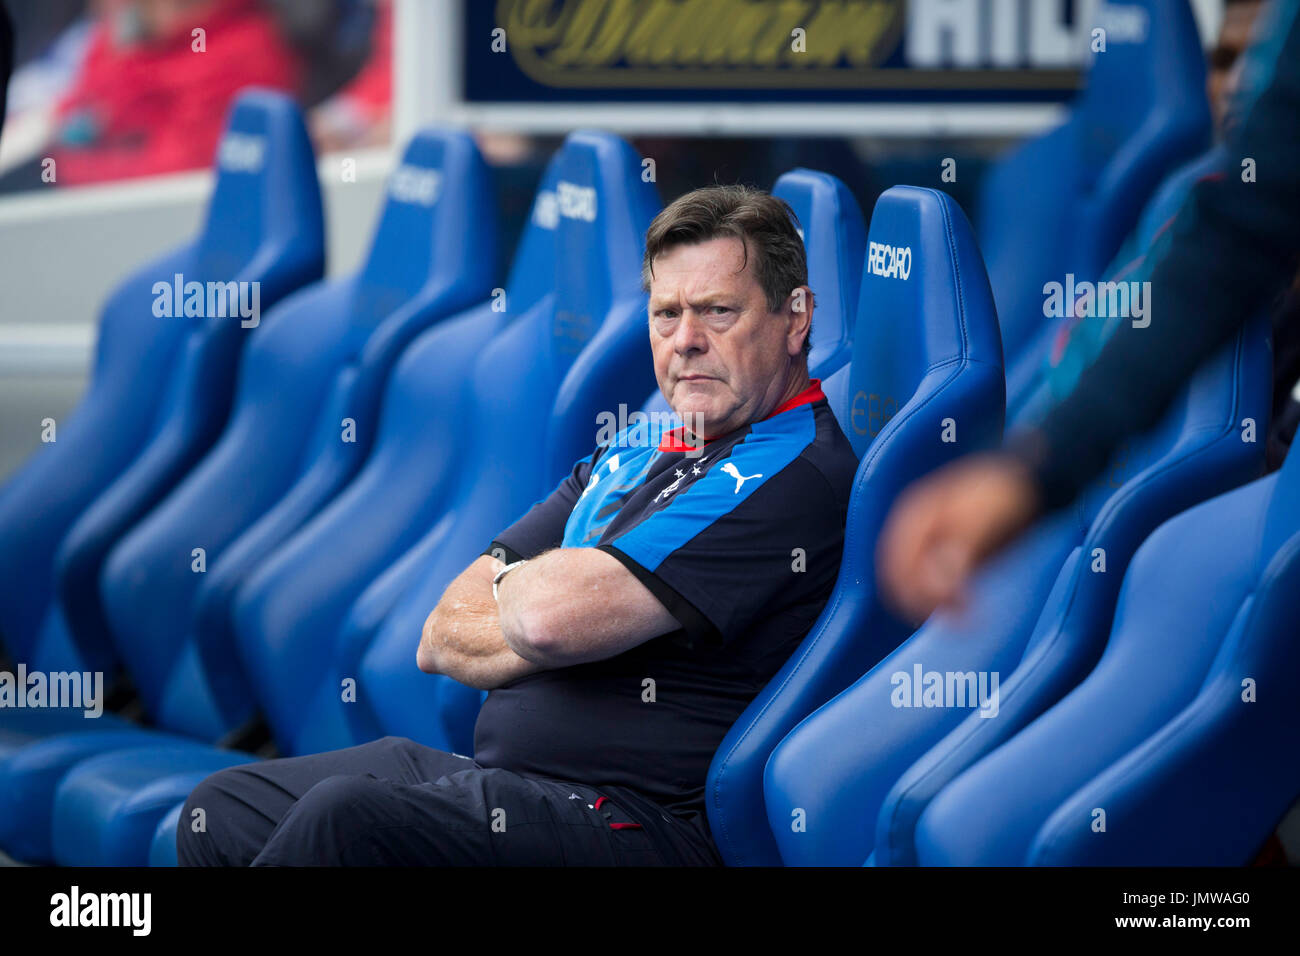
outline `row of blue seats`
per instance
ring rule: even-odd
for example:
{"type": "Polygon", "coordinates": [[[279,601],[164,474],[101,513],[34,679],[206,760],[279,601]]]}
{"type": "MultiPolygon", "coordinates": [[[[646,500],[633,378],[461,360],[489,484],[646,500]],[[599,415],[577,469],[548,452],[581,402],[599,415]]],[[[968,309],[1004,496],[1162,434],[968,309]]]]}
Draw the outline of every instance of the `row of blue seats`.
{"type": "MultiPolygon", "coordinates": [[[[308,286],[271,311],[228,373],[234,406],[221,438],[173,489],[160,477],[146,494],[127,470],[94,505],[129,531],[102,549],[97,594],[102,628],[68,625],[89,615],[67,588],[38,618],[78,608],[14,655],[50,671],[119,657],[136,681],[156,731],[109,719],[87,733],[76,720],[30,712],[0,727],[0,845],[18,857],[90,863],[164,861],[173,851],[181,800],[201,777],[252,756],[214,747],[261,710],[282,753],[310,752],[396,732],[447,749],[466,749],[480,695],[449,680],[418,675],[412,663],[413,635],[451,577],[585,452],[596,413],[639,401],[651,388],[637,278],[643,230],[658,203],[630,148],[608,136],[575,133],[548,169],[506,288],[467,312],[464,305],[490,295],[482,265],[491,260],[481,162],[467,137],[439,133],[416,138],[398,170],[366,265],[355,278],[308,286]],[[142,516],[100,502],[152,497],[142,516]],[[196,546],[213,566],[199,575],[191,569],[196,546]],[[349,419],[356,442],[342,440],[349,419]]],[[[1251,450],[1231,431],[1238,412],[1259,410],[1263,348],[1256,328],[1190,387],[1184,415],[1175,415],[1117,489],[1104,488],[987,583],[989,616],[957,643],[937,620],[899,647],[909,630],[889,616],[874,594],[870,552],[884,509],[903,484],[951,456],[995,440],[1002,422],[1002,345],[980,254],[959,210],[941,193],[899,187],[883,196],[871,215],[872,240],[912,248],[915,272],[905,281],[862,273],[863,220],[841,183],[801,170],[776,184],[802,221],[818,303],[814,364],[863,463],[855,491],[841,579],[826,612],[790,663],[735,726],[709,774],[710,821],[727,862],[906,861],[885,842],[845,840],[844,816],[871,830],[862,795],[929,756],[936,723],[960,724],[961,713],[896,712],[897,746],[831,728],[838,713],[863,725],[861,706],[895,654],[940,665],[955,647],[1000,665],[1016,658],[1028,700],[985,728],[1000,744],[1085,674],[1107,631],[1124,565],[1148,531],[1181,508],[1249,477],[1251,450]],[[1078,558],[1108,547],[1109,575],[1084,577],[1078,558]],[[940,441],[946,418],[958,423],[958,442],[940,441]],[[808,827],[792,830],[786,807],[807,815],[808,827]]],[[[231,124],[241,135],[268,135],[289,107],[264,96],[245,99],[231,124]]],[[[185,405],[166,400],[153,436],[185,434],[185,405]]],[[[996,744],[984,739],[943,760],[946,782],[996,744]]],[[[264,200],[280,202],[288,195],[271,160],[293,152],[269,145],[264,200]]],[[[25,493],[59,498],[66,460],[25,493]]],[[[215,202],[234,171],[220,172],[210,223],[241,208],[215,202]]],[[[194,323],[191,340],[231,334],[219,321],[194,323]]],[[[15,526],[56,539],[62,529],[44,517],[15,526]]],[[[110,304],[92,397],[109,362],[110,304]]],[[[166,392],[187,397],[196,389],[183,366],[166,392]]],[[[136,345],[133,371],[166,379],[136,345]]],[[[924,809],[919,786],[908,787],[907,813],[924,809]]],[[[1172,137],[1161,162],[1182,158],[1172,137]]],[[[5,601],[39,602],[38,590],[5,601]]],[[[942,774],[923,775],[932,795],[942,774]]]]}
{"type": "MultiPolygon", "coordinates": [[[[480,695],[447,679],[422,676],[411,664],[412,637],[441,591],[495,532],[547,491],[580,453],[601,410],[640,406],[654,384],[647,358],[639,264],[644,231],[659,204],[652,185],[640,180],[640,158],[622,141],[596,132],[572,135],[547,170],[505,294],[457,315],[425,306],[424,326],[388,373],[363,361],[416,311],[403,302],[387,317],[341,305],[335,336],[315,301],[391,265],[394,242],[412,231],[485,228],[473,201],[422,206],[391,189],[368,263],[357,280],[311,285],[272,309],[243,345],[229,424],[207,454],[104,555],[98,584],[104,627],[63,645],[38,643],[22,657],[36,670],[75,669],[91,656],[75,653],[100,638],[98,658],[117,657],[137,683],[152,729],[107,716],[88,730],[75,713],[29,711],[3,715],[12,744],[2,763],[4,847],[19,858],[74,862],[139,862],[166,804],[178,802],[204,775],[251,756],[217,746],[260,711],[281,753],[305,753],[397,732],[446,749],[466,749],[480,695]],[[375,436],[352,470],[339,427],[344,417],[375,436]],[[386,382],[373,416],[360,413],[356,381],[386,382]],[[201,546],[210,567],[197,574],[191,556],[201,546]]],[[[937,462],[996,438],[1001,424],[1002,379],[996,321],[975,246],[959,210],[939,193],[901,188],[877,205],[872,222],[891,243],[915,249],[909,282],[861,276],[866,237],[861,215],[845,186],[822,174],[796,170],[775,186],[797,211],[813,261],[813,282],[822,290],[814,371],[847,395],[888,395],[900,408],[892,418],[838,408],[858,450],[871,458],[868,502],[883,500],[937,462]],[[940,441],[944,418],[960,420],[960,442],[940,441]]],[[[409,148],[392,183],[433,174],[446,196],[476,196],[472,141],[460,133],[427,133],[409,148]]],[[[256,116],[283,114],[289,104],[250,96],[236,109],[234,130],[271,129],[256,116]]],[[[467,282],[475,278],[462,259],[416,247],[407,257],[467,282]]],[[[211,334],[210,320],[196,320],[192,335],[211,334]]],[[[220,178],[253,174],[221,169],[220,178]]],[[[115,316],[104,317],[106,342],[115,316]]]]}
{"type": "MultiPolygon", "coordinates": [[[[1300,715],[1285,694],[1258,708],[1253,675],[1294,660],[1284,633],[1297,608],[1285,595],[1295,525],[1234,527],[1237,514],[1269,522],[1290,512],[1300,464],[1200,507],[1193,506],[1261,474],[1272,370],[1267,316],[1260,315],[1196,375],[1156,429],[1123,449],[1079,503],[1049,518],[982,575],[964,616],[938,615],[900,644],[874,598],[870,523],[857,551],[847,546],[839,588],[809,638],[750,710],[782,711],[786,736],[750,745],[747,713],[719,751],[764,759],[763,819],[716,835],[729,862],[804,865],[1245,863],[1250,860],[1300,793],[1300,773],[1282,758],[1300,715]],[[977,706],[901,706],[899,691],[934,676],[947,682],[998,678],[991,711],[977,706]],[[1244,560],[1241,576],[1219,576],[1210,563],[1224,535],[1244,560]],[[1270,593],[1264,609],[1256,608],[1249,590],[1257,584],[1270,593]],[[1249,778],[1221,773],[1253,765],[1249,778]]],[[[1088,84],[1063,124],[1000,160],[982,184],[981,239],[997,304],[1007,373],[1008,425],[1032,425],[1061,385],[1047,370],[1048,353],[1072,321],[1044,322],[1041,297],[1047,280],[1117,278],[1126,261],[1110,262],[1124,239],[1155,258],[1159,228],[1173,216],[1193,181],[1223,167],[1219,150],[1196,156],[1209,140],[1202,57],[1189,9],[1177,1],[1140,3],[1152,27],[1140,42],[1115,44],[1093,61],[1088,84]]],[[[726,799],[720,762],[714,761],[709,798],[726,799]]]]}
{"type": "MultiPolygon", "coordinates": [[[[123,663],[155,728],[145,730],[110,715],[87,730],[75,713],[30,711],[5,714],[5,847],[24,859],[114,859],[102,836],[86,838],[106,808],[68,810],[73,827],[55,825],[54,789],[75,765],[78,780],[106,753],[116,795],[159,776],[181,798],[200,776],[248,756],[195,742],[226,742],[257,713],[265,714],[281,753],[302,753],[398,731],[450,749],[465,748],[480,695],[449,681],[430,680],[411,667],[411,637],[443,587],[496,531],[549,489],[587,442],[598,413],[622,404],[638,408],[654,383],[645,355],[644,300],[638,285],[642,236],[659,202],[628,145],[604,134],[574,133],[547,170],[507,287],[467,312],[447,293],[475,283],[489,296],[480,263],[491,259],[465,230],[486,230],[481,161],[464,134],[428,132],[415,140],[394,177],[369,260],[356,278],[311,284],[271,310],[242,346],[228,426],[205,456],[139,520],[110,510],[118,486],[140,483],[133,471],[100,476],[109,487],[92,506],[131,526],[99,559],[98,628],[71,628],[67,594],[42,610],[69,639],[51,642],[44,628],[14,654],[37,670],[77,670],[103,660],[123,663]],[[462,201],[413,202],[399,186],[420,176],[462,201]],[[412,275],[405,302],[375,280],[392,272],[399,257],[412,275]],[[438,247],[402,242],[409,235],[453,236],[438,247]],[[122,748],[157,744],[130,764],[122,748]],[[357,681],[356,701],[339,692],[344,680],[357,681]],[[203,548],[201,572],[191,558],[203,548]]],[[[847,365],[865,241],[862,218],[844,185],[820,174],[795,170],[776,186],[801,216],[821,294],[815,369],[826,375],[847,365]]],[[[231,135],[266,138],[263,198],[279,196],[276,134],[293,107],[273,96],[246,96],[234,112],[231,135]]],[[[47,454],[33,463],[44,471],[40,484],[11,483],[5,503],[66,493],[57,483],[68,466],[47,454]]],[[[226,201],[228,179],[256,180],[257,171],[219,168],[211,221],[240,210],[226,201]]],[[[106,351],[141,313],[113,306],[102,320],[106,351]]],[[[44,517],[14,524],[31,538],[69,536],[44,517]]],[[[231,334],[234,324],[196,318],[191,336],[231,334]]],[[[74,455],[82,433],[69,427],[55,454],[74,455]]],[[[9,601],[36,603],[39,592],[7,591],[9,601]]],[[[86,402],[99,402],[104,357],[86,402]]],[[[184,410],[165,402],[160,420],[184,410]]],[[[132,286],[150,289],[150,268],[132,286]]]]}

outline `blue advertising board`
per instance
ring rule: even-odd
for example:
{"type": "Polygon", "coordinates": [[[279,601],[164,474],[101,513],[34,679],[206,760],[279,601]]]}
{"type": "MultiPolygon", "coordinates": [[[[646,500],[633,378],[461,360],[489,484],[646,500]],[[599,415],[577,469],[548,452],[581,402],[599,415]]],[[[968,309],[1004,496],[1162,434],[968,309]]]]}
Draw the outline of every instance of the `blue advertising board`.
{"type": "MultiPolygon", "coordinates": [[[[790,103],[986,102],[991,103],[1043,103],[1064,100],[1076,91],[1098,5],[1090,0],[648,0],[472,0],[463,7],[463,96],[468,104],[565,102],[684,103],[707,101],[790,103]]],[[[1142,7],[1107,2],[1103,10],[1117,29],[1150,30],[1142,7]]]]}

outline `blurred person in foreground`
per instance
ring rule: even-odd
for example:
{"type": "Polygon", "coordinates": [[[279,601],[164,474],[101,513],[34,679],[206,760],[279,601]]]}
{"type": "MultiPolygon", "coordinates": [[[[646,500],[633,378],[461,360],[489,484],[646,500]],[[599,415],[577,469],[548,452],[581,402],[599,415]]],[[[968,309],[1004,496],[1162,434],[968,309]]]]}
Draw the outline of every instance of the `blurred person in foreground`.
{"type": "MultiPolygon", "coordinates": [[[[1256,23],[1253,41],[1238,67],[1243,102],[1238,123],[1227,125],[1222,174],[1198,181],[1170,226],[1170,241],[1151,272],[1150,323],[1146,328],[1122,323],[1072,388],[1036,426],[1010,434],[1001,451],[967,456],[912,484],[895,502],[878,542],[877,566],[882,592],[900,613],[918,623],[937,608],[959,608],[974,570],[1019,535],[1039,516],[1069,504],[1099,472],[1125,438],[1154,426],[1188,377],[1244,323],[1294,278],[1300,240],[1300,66],[1300,0],[1272,0],[1256,23]],[[1252,161],[1254,177],[1242,175],[1245,161],[1252,161]]],[[[1211,67],[1210,92],[1226,77],[1211,67]]]]}
{"type": "MultiPolygon", "coordinates": [[[[1255,22],[1266,6],[1264,0],[1228,0],[1216,42],[1208,54],[1207,97],[1213,118],[1216,146],[1172,172],[1152,195],[1136,224],[1104,275],[1129,282],[1147,280],[1167,245],[1170,227],[1177,217],[1167,213],[1183,203],[1198,180],[1223,177],[1224,138],[1242,117],[1241,56],[1248,47],[1255,22]]],[[[1273,340],[1273,399],[1265,452],[1266,468],[1271,471],[1281,466],[1300,423],[1300,401],[1292,394],[1300,373],[1300,271],[1292,282],[1268,307],[1273,340]]],[[[1077,313],[1058,327],[1040,374],[1046,392],[1029,399],[1046,407],[1022,404],[1014,418],[1021,424],[1034,423],[1053,404],[1070,394],[1082,370],[1091,365],[1106,342],[1126,319],[1120,316],[1092,317],[1077,313]]]]}

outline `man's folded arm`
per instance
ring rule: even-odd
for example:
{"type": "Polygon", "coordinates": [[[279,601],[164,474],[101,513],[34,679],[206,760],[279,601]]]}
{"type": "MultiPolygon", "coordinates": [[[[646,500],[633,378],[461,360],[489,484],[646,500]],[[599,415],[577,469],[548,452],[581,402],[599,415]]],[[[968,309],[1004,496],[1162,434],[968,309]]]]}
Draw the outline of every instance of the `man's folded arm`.
{"type": "Polygon", "coordinates": [[[508,573],[500,582],[497,599],[492,598],[492,579],[505,564],[490,556],[481,556],[449,586],[439,603],[425,622],[417,662],[425,672],[442,673],[477,689],[491,689],[536,672],[609,658],[659,635],[679,629],[680,623],[642,583],[614,557],[592,548],[570,548],[547,551],[508,573]]]}
{"type": "Polygon", "coordinates": [[[490,690],[532,673],[547,669],[538,663],[520,657],[504,642],[491,585],[494,576],[505,564],[490,556],[480,556],[448,586],[441,599],[424,623],[416,662],[422,671],[447,675],[466,685],[482,690],[490,690]]]}
{"type": "MultiPolygon", "coordinates": [[[[601,448],[578,462],[553,491],[507,528],[447,588],[425,622],[416,659],[421,671],[448,676],[484,692],[548,668],[534,656],[522,657],[508,645],[500,627],[499,609],[491,591],[491,579],[508,563],[536,557],[560,544],[564,537],[564,524],[590,476],[591,467],[601,448]]],[[[506,576],[512,579],[517,570],[506,576]]]]}
{"type": "Polygon", "coordinates": [[[558,548],[542,554],[504,576],[499,589],[500,627],[506,645],[519,656],[549,669],[611,658],[653,638],[679,629],[681,625],[663,603],[616,558],[593,547],[558,548]]]}

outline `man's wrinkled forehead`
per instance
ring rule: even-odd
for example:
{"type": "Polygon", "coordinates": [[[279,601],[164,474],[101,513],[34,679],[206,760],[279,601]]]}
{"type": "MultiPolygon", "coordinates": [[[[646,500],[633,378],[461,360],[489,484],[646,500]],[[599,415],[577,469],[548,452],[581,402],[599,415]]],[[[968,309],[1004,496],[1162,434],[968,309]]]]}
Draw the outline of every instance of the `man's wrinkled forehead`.
{"type": "Polygon", "coordinates": [[[651,302],[677,303],[683,296],[688,296],[692,302],[699,303],[710,300],[749,294],[759,287],[753,268],[753,256],[748,254],[740,240],[732,236],[700,243],[675,245],[653,259],[650,286],[651,302]]]}

